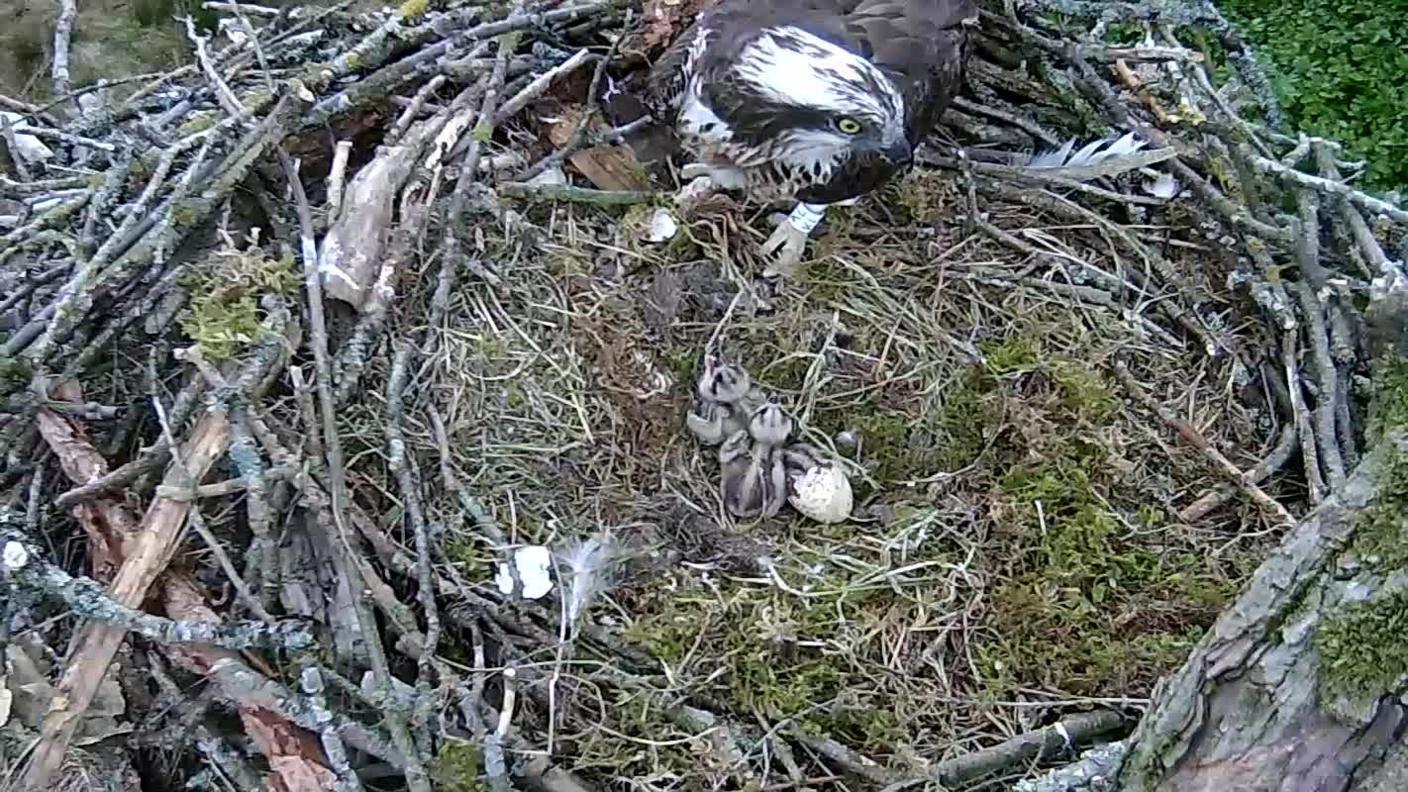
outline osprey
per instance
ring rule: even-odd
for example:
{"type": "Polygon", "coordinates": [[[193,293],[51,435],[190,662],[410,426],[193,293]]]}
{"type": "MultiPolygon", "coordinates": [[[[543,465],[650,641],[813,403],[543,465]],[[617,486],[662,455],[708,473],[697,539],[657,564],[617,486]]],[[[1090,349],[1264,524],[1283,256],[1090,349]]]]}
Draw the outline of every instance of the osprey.
{"type": "Polygon", "coordinates": [[[655,118],[673,127],[686,151],[696,160],[681,171],[686,178],[704,177],[703,189],[739,190],[759,201],[797,200],[801,202],[764,247],[794,262],[828,204],[851,204],[909,166],[914,149],[936,123],[958,90],[969,51],[968,30],[978,19],[974,0],[718,0],[664,54],[650,73],[646,102],[655,118]]]}

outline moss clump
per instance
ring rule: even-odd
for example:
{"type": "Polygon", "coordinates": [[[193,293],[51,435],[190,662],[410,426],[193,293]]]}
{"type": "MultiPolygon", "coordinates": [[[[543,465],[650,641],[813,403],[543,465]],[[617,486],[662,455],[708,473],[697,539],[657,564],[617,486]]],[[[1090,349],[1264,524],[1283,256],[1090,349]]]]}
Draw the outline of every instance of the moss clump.
{"type": "Polygon", "coordinates": [[[1379,471],[1377,500],[1361,515],[1351,547],[1354,554],[1365,563],[1384,572],[1408,568],[1408,455],[1400,454],[1393,455],[1383,463],[1383,468],[1379,471]]]}
{"type": "Polygon", "coordinates": [[[207,267],[196,270],[184,279],[183,284],[191,295],[190,303],[178,319],[183,331],[198,346],[206,357],[217,361],[231,359],[247,346],[261,339],[263,315],[258,303],[263,295],[272,294],[288,297],[297,289],[298,280],[292,257],[265,259],[257,252],[224,251],[211,257],[207,267]]]}
{"type": "Polygon", "coordinates": [[[1408,643],[1400,639],[1408,630],[1408,592],[1401,589],[1368,601],[1349,604],[1322,624],[1314,640],[1322,662],[1320,681],[1322,694],[1328,698],[1349,697],[1374,697],[1399,689],[1408,673],[1408,643]]]}
{"type": "Polygon", "coordinates": [[[400,14],[404,20],[411,21],[417,20],[424,16],[430,7],[430,0],[406,0],[401,5],[399,9],[400,14]]]}
{"type": "Polygon", "coordinates": [[[478,792],[487,788],[480,779],[482,760],[482,750],[472,742],[451,739],[445,742],[436,757],[431,772],[436,789],[452,792],[478,792]]]}
{"type": "Polygon", "coordinates": [[[818,425],[826,432],[846,430],[858,432],[863,445],[862,460],[872,478],[881,483],[910,481],[960,469],[972,463],[980,456],[1002,421],[1004,396],[990,376],[980,369],[973,368],[961,372],[954,381],[938,389],[940,402],[917,417],[902,409],[886,409],[887,393],[878,393],[870,403],[860,408],[850,408],[820,415],[818,425]]]}
{"type": "Polygon", "coordinates": [[[1112,418],[1119,406],[1119,402],[1102,376],[1087,365],[1069,359],[1058,359],[1050,365],[1051,376],[1059,392],[1062,403],[1066,408],[1081,418],[1089,421],[1102,422],[1112,418]]]}
{"type": "Polygon", "coordinates": [[[1038,348],[1035,339],[1029,335],[1022,334],[1009,337],[1000,341],[986,342],[979,346],[991,371],[998,376],[1030,370],[1036,367],[1038,362],[1038,348]]]}
{"type": "Polygon", "coordinates": [[[1233,582],[1193,553],[1168,554],[1133,540],[1099,493],[1110,485],[1096,478],[1104,467],[1094,445],[1067,449],[1064,456],[1008,473],[999,486],[1007,498],[1001,520],[1003,532],[1015,540],[1020,559],[1017,574],[996,589],[993,605],[997,640],[982,649],[998,687],[1015,682],[1034,683],[1083,694],[1148,685],[1162,672],[1177,663],[1234,590],[1233,582]]]}
{"type": "Polygon", "coordinates": [[[1371,444],[1393,429],[1408,429],[1408,359],[1394,355],[1379,361],[1376,368],[1369,418],[1366,435],[1371,444]]]}
{"type": "Polygon", "coordinates": [[[1002,379],[1020,395],[1010,427],[997,438],[996,462],[1006,466],[997,476],[992,495],[996,537],[1005,547],[994,554],[1010,560],[992,599],[994,639],[978,648],[988,673],[987,686],[996,694],[1013,684],[1043,686],[1080,694],[1146,689],[1162,673],[1177,664],[1235,590],[1242,569],[1222,569],[1216,561],[1189,552],[1171,552],[1161,534],[1171,529],[1161,509],[1140,508],[1132,520],[1122,517],[1113,504],[1123,502],[1122,461],[1106,436],[1120,404],[1100,371],[1069,358],[1046,359],[1028,336],[1017,336],[984,348],[989,370],[1009,373],[1002,379]]]}
{"type": "MultiPolygon", "coordinates": [[[[1389,455],[1378,474],[1376,501],[1362,514],[1350,548],[1362,561],[1384,572],[1408,568],[1408,455],[1388,449],[1389,455]]],[[[1380,362],[1376,372],[1369,424],[1366,433],[1371,444],[1379,441],[1386,433],[1408,428],[1408,362],[1399,356],[1380,362]]]]}
{"type": "Polygon", "coordinates": [[[889,750],[905,735],[893,706],[880,706],[873,686],[855,680],[845,658],[826,648],[836,634],[840,612],[848,623],[863,622],[888,604],[860,593],[845,593],[847,580],[814,579],[814,585],[835,592],[822,604],[781,597],[768,589],[744,588],[719,599],[700,587],[652,594],[648,601],[633,603],[634,621],[625,629],[626,638],[645,647],[672,669],[692,668],[694,673],[717,677],[728,689],[728,700],[746,716],[760,715],[774,722],[790,718],[807,731],[889,750]],[[695,667],[718,664],[718,671],[695,667]]]}
{"type": "Polygon", "coordinates": [[[886,190],[889,194],[885,203],[899,208],[906,222],[916,225],[938,225],[952,220],[955,191],[953,180],[935,171],[916,169],[902,179],[892,183],[886,190]]]}

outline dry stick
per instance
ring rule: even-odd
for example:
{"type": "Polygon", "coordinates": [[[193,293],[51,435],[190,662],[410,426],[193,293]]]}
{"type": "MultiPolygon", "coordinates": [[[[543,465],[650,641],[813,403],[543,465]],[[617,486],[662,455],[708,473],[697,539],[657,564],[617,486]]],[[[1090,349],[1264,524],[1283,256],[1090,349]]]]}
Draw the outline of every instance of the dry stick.
{"type": "Polygon", "coordinates": [[[437,74],[417,91],[410,102],[393,124],[387,134],[383,145],[390,146],[398,144],[430,97],[436,93],[448,79],[444,74],[437,74]]]}
{"type": "Polygon", "coordinates": [[[1326,309],[1317,293],[1327,281],[1327,274],[1320,260],[1319,234],[1320,230],[1318,202],[1314,193],[1308,190],[1299,190],[1297,196],[1299,216],[1298,220],[1300,241],[1296,248],[1296,257],[1303,279],[1292,286],[1306,321],[1304,328],[1317,376],[1317,393],[1315,413],[1315,435],[1330,491],[1337,491],[1346,481],[1346,470],[1336,431],[1339,395],[1338,372],[1330,351],[1330,343],[1326,328],[1326,309]]]}
{"type": "Polygon", "coordinates": [[[949,789],[1021,764],[1031,764],[1117,730],[1126,725],[1130,720],[1120,713],[1106,710],[1077,714],[1051,725],[1018,735],[1002,743],[942,762],[930,768],[926,774],[928,779],[949,789]]]}
{"type": "Polygon", "coordinates": [[[70,91],[69,57],[70,51],[70,41],[77,14],[76,0],[59,0],[60,13],[56,23],[54,38],[54,47],[52,68],[53,90],[55,96],[60,97],[66,96],[70,91]]]}
{"type": "Polygon", "coordinates": [[[327,184],[327,224],[332,225],[336,220],[342,205],[345,176],[353,143],[349,140],[341,140],[336,143],[331,167],[327,184]]]}
{"type": "Polygon", "coordinates": [[[32,177],[27,164],[21,154],[12,125],[7,115],[0,115],[0,134],[5,141],[17,175],[22,182],[29,182],[32,177]]]}
{"type": "MultiPolygon", "coordinates": [[[[317,372],[316,388],[327,463],[331,482],[330,509],[337,534],[334,543],[334,558],[341,560],[339,573],[351,582],[353,590],[359,592],[366,586],[357,566],[350,558],[356,553],[343,511],[348,504],[343,455],[336,423],[326,322],[311,211],[298,173],[287,153],[280,144],[276,151],[294,195],[300,230],[300,243],[308,305],[310,338],[317,372]]],[[[405,777],[412,792],[431,792],[429,779],[404,717],[394,713],[386,713],[386,721],[394,742],[406,759],[405,777]]],[[[389,689],[392,680],[374,613],[363,597],[353,597],[356,614],[362,630],[373,675],[379,688],[389,689]]]]}
{"type": "MultiPolygon", "coordinates": [[[[417,555],[418,598],[425,612],[427,630],[419,661],[417,686],[428,695],[435,651],[441,628],[437,602],[432,549],[416,483],[406,452],[402,423],[404,419],[404,398],[413,348],[404,344],[397,347],[388,386],[388,427],[389,463],[402,490],[413,532],[417,555]]],[[[427,324],[429,334],[434,334],[447,312],[459,260],[455,232],[462,216],[468,189],[477,174],[483,136],[474,133],[453,194],[446,226],[447,231],[446,246],[427,324]]],[[[492,121],[512,51],[501,38],[499,53],[479,110],[477,126],[487,126],[492,134],[492,121]]]]}
{"type": "MultiPolygon", "coordinates": [[[[550,168],[559,167],[571,155],[586,145],[589,136],[588,131],[599,110],[598,94],[606,69],[616,57],[626,37],[616,37],[608,53],[598,61],[586,97],[587,104],[566,144],[556,151],[543,158],[515,176],[520,181],[527,181],[550,168]]],[[[622,141],[626,135],[651,123],[653,119],[648,115],[599,136],[602,143],[610,143],[622,141]]],[[[630,21],[629,11],[626,19],[630,21]]]]}
{"type": "MultiPolygon", "coordinates": [[[[189,517],[191,525],[205,543],[244,604],[261,621],[272,625],[275,621],[263,604],[252,592],[243,576],[238,573],[220,541],[208,528],[200,512],[200,506],[194,496],[198,481],[192,478],[184,483],[189,504],[189,517]]],[[[173,470],[184,472],[188,471],[177,447],[166,412],[159,399],[153,396],[152,402],[162,434],[172,451],[173,470]]],[[[212,406],[212,410],[221,409],[227,412],[228,408],[212,406]]]]}
{"type": "Polygon", "coordinates": [[[1314,434],[1328,487],[1331,492],[1339,489],[1346,481],[1346,472],[1336,431],[1337,402],[1340,392],[1337,369],[1330,355],[1324,315],[1324,307],[1309,284],[1302,281],[1291,285],[1306,320],[1304,328],[1312,353],[1312,359],[1316,374],[1316,403],[1314,413],[1314,434]]]}
{"type": "Polygon", "coordinates": [[[155,642],[165,644],[202,644],[237,650],[254,648],[302,650],[313,646],[315,640],[304,624],[294,621],[212,623],[164,618],[119,603],[107,596],[99,582],[87,577],[74,577],[61,568],[40,560],[31,551],[29,557],[6,568],[16,581],[61,601],[77,616],[110,626],[120,631],[129,631],[155,642]]]}
{"type": "MultiPolygon", "coordinates": [[[[1248,480],[1257,485],[1284,467],[1296,450],[1298,435],[1293,424],[1285,424],[1282,428],[1275,446],[1265,458],[1245,474],[1248,480]]],[[[1178,513],[1179,520],[1185,523],[1192,523],[1202,518],[1234,496],[1237,490],[1235,487],[1222,487],[1204,495],[1178,513]]]]}
{"type": "MultiPolygon", "coordinates": [[[[41,736],[23,776],[22,789],[46,790],[64,758],[75,731],[125,636],[123,629],[86,621],[72,642],[73,649],[41,729],[41,736]]],[[[130,608],[139,608],[154,580],[164,570],[180,542],[189,506],[187,502],[157,497],[146,512],[140,532],[129,542],[129,552],[108,590],[112,599],[130,608]]],[[[179,487],[191,477],[199,481],[224,452],[228,442],[228,423],[223,413],[208,410],[197,424],[182,454],[190,473],[169,466],[165,484],[179,487]]]]}
{"type": "Polygon", "coordinates": [[[494,115],[492,123],[496,125],[504,123],[524,108],[532,101],[540,96],[557,80],[573,72],[588,60],[591,56],[588,49],[582,48],[565,61],[535,77],[530,83],[503,104],[494,115]]]}
{"type": "Polygon", "coordinates": [[[1401,224],[1408,224],[1408,212],[1388,202],[1354,189],[1340,181],[1309,175],[1285,166],[1279,162],[1257,155],[1248,144],[1240,144],[1239,150],[1259,172],[1274,176],[1291,186],[1310,189],[1345,200],[1365,211],[1375,214],[1382,214],[1401,224]]]}
{"type": "MultiPolygon", "coordinates": [[[[418,557],[418,574],[417,597],[424,611],[427,627],[419,657],[417,687],[425,694],[429,694],[433,660],[441,629],[440,619],[436,602],[430,538],[416,480],[407,457],[406,443],[402,424],[404,420],[404,401],[411,351],[410,344],[398,344],[387,388],[387,404],[388,424],[385,430],[388,446],[388,463],[402,491],[408,520],[411,526],[418,557]]],[[[433,320],[430,325],[432,333],[439,322],[433,320]]]]}
{"type": "Polygon", "coordinates": [[[1114,363],[1115,373],[1122,384],[1131,394],[1232,479],[1239,487],[1279,525],[1284,526],[1294,525],[1295,521],[1286,509],[1264,491],[1220,452],[1195,428],[1180,418],[1146,392],[1135,378],[1124,360],[1116,359],[1114,363]]]}
{"type": "Polygon", "coordinates": [[[1314,504],[1320,503],[1325,498],[1326,488],[1320,468],[1316,438],[1302,388],[1297,359],[1298,338],[1297,329],[1293,326],[1283,330],[1281,342],[1282,364],[1291,405],[1292,417],[1300,437],[1302,460],[1307,479],[1310,500],[1314,504]]]}

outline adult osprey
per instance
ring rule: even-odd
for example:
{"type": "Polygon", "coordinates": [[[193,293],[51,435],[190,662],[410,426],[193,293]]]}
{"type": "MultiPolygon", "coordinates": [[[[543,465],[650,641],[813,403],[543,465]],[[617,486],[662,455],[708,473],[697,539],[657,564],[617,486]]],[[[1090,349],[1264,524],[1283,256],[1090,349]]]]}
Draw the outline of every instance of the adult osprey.
{"type": "Polygon", "coordinates": [[[978,19],[974,0],[718,0],[665,52],[650,74],[647,102],[655,118],[674,127],[685,150],[697,160],[682,171],[686,177],[706,175],[712,187],[740,191],[757,200],[797,199],[801,202],[764,248],[795,261],[827,204],[852,202],[909,166],[914,148],[934,126],[958,90],[969,51],[968,28],[978,19]]]}

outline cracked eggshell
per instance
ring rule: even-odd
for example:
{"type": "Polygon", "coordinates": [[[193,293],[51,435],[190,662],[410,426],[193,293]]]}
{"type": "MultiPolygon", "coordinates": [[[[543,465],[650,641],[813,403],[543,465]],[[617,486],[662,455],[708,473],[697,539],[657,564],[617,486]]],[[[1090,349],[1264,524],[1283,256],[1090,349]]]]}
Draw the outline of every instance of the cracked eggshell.
{"type": "MultiPolygon", "coordinates": [[[[547,547],[539,545],[529,545],[518,548],[513,555],[513,561],[519,581],[522,585],[521,595],[524,599],[537,600],[544,596],[552,589],[551,569],[551,553],[547,547]]],[[[515,587],[513,575],[506,563],[499,562],[495,582],[501,593],[512,596],[515,587]]]]}
{"type": "Polygon", "coordinates": [[[798,512],[815,521],[828,524],[843,522],[849,518],[853,505],[853,492],[848,478],[838,466],[827,464],[811,468],[793,481],[789,502],[798,512]]]}

